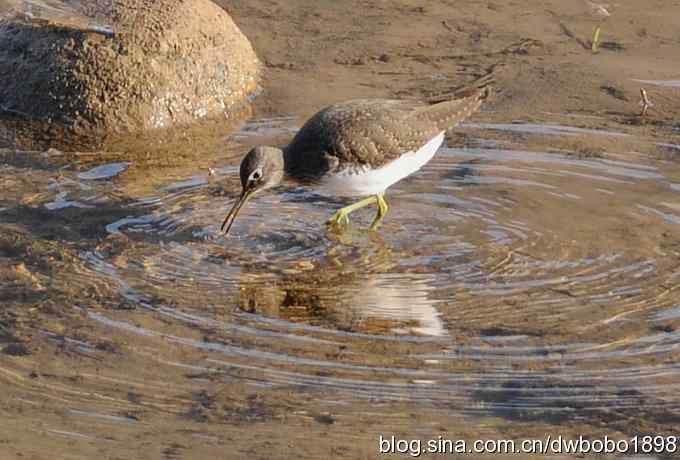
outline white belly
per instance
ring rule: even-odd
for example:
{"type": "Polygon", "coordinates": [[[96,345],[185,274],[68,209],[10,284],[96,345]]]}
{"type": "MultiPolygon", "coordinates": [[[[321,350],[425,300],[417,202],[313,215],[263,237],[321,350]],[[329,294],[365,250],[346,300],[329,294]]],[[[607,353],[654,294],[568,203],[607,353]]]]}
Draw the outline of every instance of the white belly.
{"type": "Polygon", "coordinates": [[[444,131],[428,141],[425,145],[415,152],[406,152],[395,160],[376,169],[371,169],[365,166],[340,171],[323,179],[319,188],[320,192],[338,196],[368,196],[383,192],[390,186],[420,169],[431,160],[443,142],[444,138],[444,131]]]}

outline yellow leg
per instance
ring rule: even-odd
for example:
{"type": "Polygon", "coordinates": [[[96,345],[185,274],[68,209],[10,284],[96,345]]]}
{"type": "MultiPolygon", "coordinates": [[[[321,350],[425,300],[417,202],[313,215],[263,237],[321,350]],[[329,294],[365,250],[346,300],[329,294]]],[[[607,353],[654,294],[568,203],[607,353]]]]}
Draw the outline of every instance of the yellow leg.
{"type": "Polygon", "coordinates": [[[380,193],[376,195],[378,207],[378,211],[374,220],[370,228],[372,230],[376,230],[381,224],[384,217],[387,213],[389,209],[388,205],[384,198],[384,193],[380,193]]]}
{"type": "Polygon", "coordinates": [[[353,204],[340,209],[329,219],[328,224],[333,225],[347,224],[349,221],[348,217],[350,213],[356,210],[370,205],[379,201],[378,196],[372,196],[353,204]]]}

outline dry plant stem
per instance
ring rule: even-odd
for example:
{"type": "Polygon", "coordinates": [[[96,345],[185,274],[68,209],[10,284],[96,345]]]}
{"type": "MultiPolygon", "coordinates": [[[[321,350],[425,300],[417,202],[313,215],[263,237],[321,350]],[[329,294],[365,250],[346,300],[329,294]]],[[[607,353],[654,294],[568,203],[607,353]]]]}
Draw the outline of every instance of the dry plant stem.
{"type": "Polygon", "coordinates": [[[597,53],[599,49],[600,34],[601,30],[601,26],[597,26],[594,30],[592,39],[591,44],[591,49],[593,53],[597,53]]]}
{"type": "Polygon", "coordinates": [[[647,93],[645,89],[644,88],[640,88],[640,98],[641,96],[640,104],[642,108],[640,116],[643,117],[647,114],[648,109],[654,105],[649,98],[647,93]]]}

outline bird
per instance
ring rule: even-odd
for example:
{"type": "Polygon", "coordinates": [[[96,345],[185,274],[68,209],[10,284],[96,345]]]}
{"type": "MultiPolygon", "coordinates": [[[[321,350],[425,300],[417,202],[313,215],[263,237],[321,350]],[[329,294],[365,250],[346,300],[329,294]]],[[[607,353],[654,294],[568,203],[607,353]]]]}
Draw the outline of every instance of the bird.
{"type": "Polygon", "coordinates": [[[430,161],[444,141],[445,133],[478,110],[490,93],[490,87],[487,83],[458,90],[447,99],[431,103],[413,100],[395,99],[356,99],[334,104],[323,108],[306,121],[287,146],[281,148],[270,146],[256,146],[247,153],[240,163],[239,173],[242,190],[223,222],[221,230],[228,234],[239,212],[249,199],[256,194],[280,185],[285,178],[331,196],[364,198],[339,210],[326,222],[333,227],[341,227],[349,223],[349,215],[356,210],[373,204],[377,204],[377,213],[369,229],[375,230],[380,226],[389,209],[384,192],[392,185],[417,171],[430,161]]]}

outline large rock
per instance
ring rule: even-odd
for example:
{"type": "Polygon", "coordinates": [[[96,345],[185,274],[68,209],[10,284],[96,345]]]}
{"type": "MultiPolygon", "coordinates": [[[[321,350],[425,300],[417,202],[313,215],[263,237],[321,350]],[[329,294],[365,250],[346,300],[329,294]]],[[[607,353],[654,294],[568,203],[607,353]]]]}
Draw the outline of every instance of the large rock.
{"type": "Polygon", "coordinates": [[[240,110],[249,97],[257,91],[260,64],[250,44],[226,12],[209,0],[95,0],[83,1],[79,13],[91,22],[74,19],[40,20],[26,14],[0,22],[0,123],[24,129],[28,125],[53,134],[48,141],[61,146],[72,140],[81,146],[84,138],[95,143],[112,133],[136,132],[194,122],[200,119],[240,110]]]}

